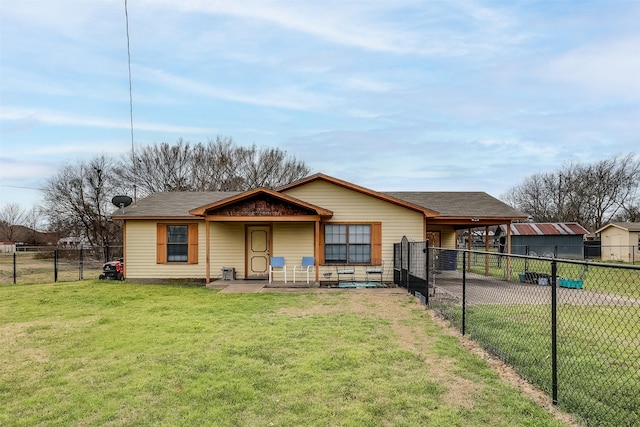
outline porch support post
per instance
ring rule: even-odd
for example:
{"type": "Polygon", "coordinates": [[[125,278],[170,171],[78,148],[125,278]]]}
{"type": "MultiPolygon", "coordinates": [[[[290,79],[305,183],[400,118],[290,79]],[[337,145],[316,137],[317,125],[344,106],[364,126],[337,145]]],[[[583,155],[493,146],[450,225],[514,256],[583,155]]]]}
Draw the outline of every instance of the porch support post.
{"type": "Polygon", "coordinates": [[[319,219],[315,220],[314,235],[314,257],[316,265],[314,266],[315,276],[315,283],[319,283],[319,255],[321,250],[320,245],[320,241],[321,223],[319,219]]]}
{"type": "Polygon", "coordinates": [[[210,284],[210,223],[205,215],[205,219],[206,247],[206,259],[205,263],[206,275],[206,284],[210,284]]]}
{"type": "Polygon", "coordinates": [[[466,264],[468,271],[470,271],[471,261],[471,254],[473,238],[472,231],[472,227],[468,228],[468,243],[467,245],[469,252],[467,252],[467,264],[466,264]]]}
{"type": "Polygon", "coordinates": [[[488,253],[490,248],[489,245],[489,226],[485,226],[485,252],[487,252],[487,254],[485,254],[485,275],[488,276],[489,274],[489,257],[488,253]]]}

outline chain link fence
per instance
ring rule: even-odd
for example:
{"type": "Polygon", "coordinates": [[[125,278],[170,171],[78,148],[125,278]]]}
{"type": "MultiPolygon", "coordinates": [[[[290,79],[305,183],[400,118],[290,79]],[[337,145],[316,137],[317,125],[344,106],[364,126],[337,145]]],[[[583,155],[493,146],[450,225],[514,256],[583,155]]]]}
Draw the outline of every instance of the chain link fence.
{"type": "Polygon", "coordinates": [[[123,246],[106,246],[104,247],[85,247],[70,249],[53,248],[49,247],[24,247],[14,252],[0,253],[0,284],[31,284],[73,281],[98,278],[101,272],[104,263],[111,260],[123,258],[123,246]]]}
{"type": "MultiPolygon", "coordinates": [[[[640,243],[637,245],[602,245],[600,240],[594,241],[585,241],[580,245],[559,245],[555,244],[539,245],[519,245],[513,244],[511,247],[511,254],[551,257],[566,259],[591,260],[596,261],[611,261],[628,262],[633,264],[640,263],[640,243]]],[[[499,253],[504,252],[504,248],[495,243],[489,243],[488,252],[495,252],[499,253]]],[[[484,242],[473,242],[470,250],[485,251],[486,247],[484,242]]],[[[470,249],[463,243],[459,245],[459,249],[470,249]]]]}
{"type": "Polygon", "coordinates": [[[427,242],[403,242],[396,244],[394,276],[398,285],[405,287],[431,309],[448,320],[466,335],[478,342],[489,352],[512,366],[526,379],[548,393],[559,407],[575,415],[588,426],[640,426],[640,266],[567,260],[550,257],[499,254],[492,252],[430,248],[427,242]]]}

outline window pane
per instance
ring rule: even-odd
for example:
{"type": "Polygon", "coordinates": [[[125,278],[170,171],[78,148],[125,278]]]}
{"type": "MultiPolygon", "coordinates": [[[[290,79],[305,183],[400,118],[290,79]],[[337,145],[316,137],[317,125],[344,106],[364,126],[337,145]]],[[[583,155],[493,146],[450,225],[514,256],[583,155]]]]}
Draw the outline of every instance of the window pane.
{"type": "Polygon", "coordinates": [[[327,224],[325,227],[325,243],[328,244],[339,244],[337,243],[346,244],[347,242],[347,235],[346,233],[347,229],[347,225],[334,225],[327,224]]]}
{"type": "Polygon", "coordinates": [[[371,249],[370,245],[359,245],[349,244],[349,261],[356,263],[369,263],[371,260],[371,249]]]}
{"type": "Polygon", "coordinates": [[[355,244],[370,243],[370,225],[349,225],[349,244],[355,244]]]}
{"type": "Polygon", "coordinates": [[[188,243],[188,226],[167,226],[167,243],[188,243]]]}
{"type": "Polygon", "coordinates": [[[343,263],[347,261],[347,245],[325,245],[325,261],[329,263],[333,262],[336,263],[343,263]]]}
{"type": "Polygon", "coordinates": [[[188,262],[188,226],[184,225],[175,226],[169,225],[167,228],[167,262],[188,262]]]}
{"type": "Polygon", "coordinates": [[[188,244],[167,244],[167,262],[188,262],[188,244]]]}

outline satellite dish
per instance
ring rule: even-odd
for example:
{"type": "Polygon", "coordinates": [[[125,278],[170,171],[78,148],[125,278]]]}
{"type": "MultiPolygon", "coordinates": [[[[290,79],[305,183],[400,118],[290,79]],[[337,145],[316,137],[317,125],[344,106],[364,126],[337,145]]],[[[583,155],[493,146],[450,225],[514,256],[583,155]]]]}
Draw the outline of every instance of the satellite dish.
{"type": "Polygon", "coordinates": [[[112,202],[115,206],[121,208],[126,207],[132,204],[133,201],[131,197],[124,195],[118,195],[114,197],[113,196],[112,202]]]}

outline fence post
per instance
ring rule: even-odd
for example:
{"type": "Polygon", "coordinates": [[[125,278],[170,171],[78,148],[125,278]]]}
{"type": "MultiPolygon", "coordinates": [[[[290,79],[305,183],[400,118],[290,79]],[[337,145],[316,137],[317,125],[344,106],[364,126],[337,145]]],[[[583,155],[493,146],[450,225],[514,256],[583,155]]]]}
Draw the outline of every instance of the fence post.
{"type": "Polygon", "coordinates": [[[81,244],[79,252],[79,280],[82,280],[83,278],[83,247],[81,244]]]}
{"type": "Polygon", "coordinates": [[[58,249],[55,249],[54,252],[54,283],[58,281],[58,249]]]}
{"type": "Polygon", "coordinates": [[[461,333],[464,337],[466,329],[466,261],[467,257],[463,253],[462,284],[462,320],[461,333]]]}
{"type": "Polygon", "coordinates": [[[17,282],[17,262],[16,257],[17,259],[17,254],[14,250],[13,257],[13,284],[16,284],[17,282]]]}
{"type": "Polygon", "coordinates": [[[429,284],[430,264],[429,260],[430,256],[429,251],[429,241],[428,238],[425,242],[425,260],[426,292],[425,300],[427,307],[429,304],[429,284]]]}
{"type": "Polygon", "coordinates": [[[552,401],[554,405],[558,405],[557,364],[557,285],[557,263],[554,258],[551,262],[551,341],[552,382],[552,401]]]}
{"type": "Polygon", "coordinates": [[[407,242],[407,270],[406,274],[407,282],[407,288],[408,292],[412,295],[414,295],[414,294],[411,290],[411,281],[409,276],[409,272],[411,269],[411,242],[407,242]]]}

